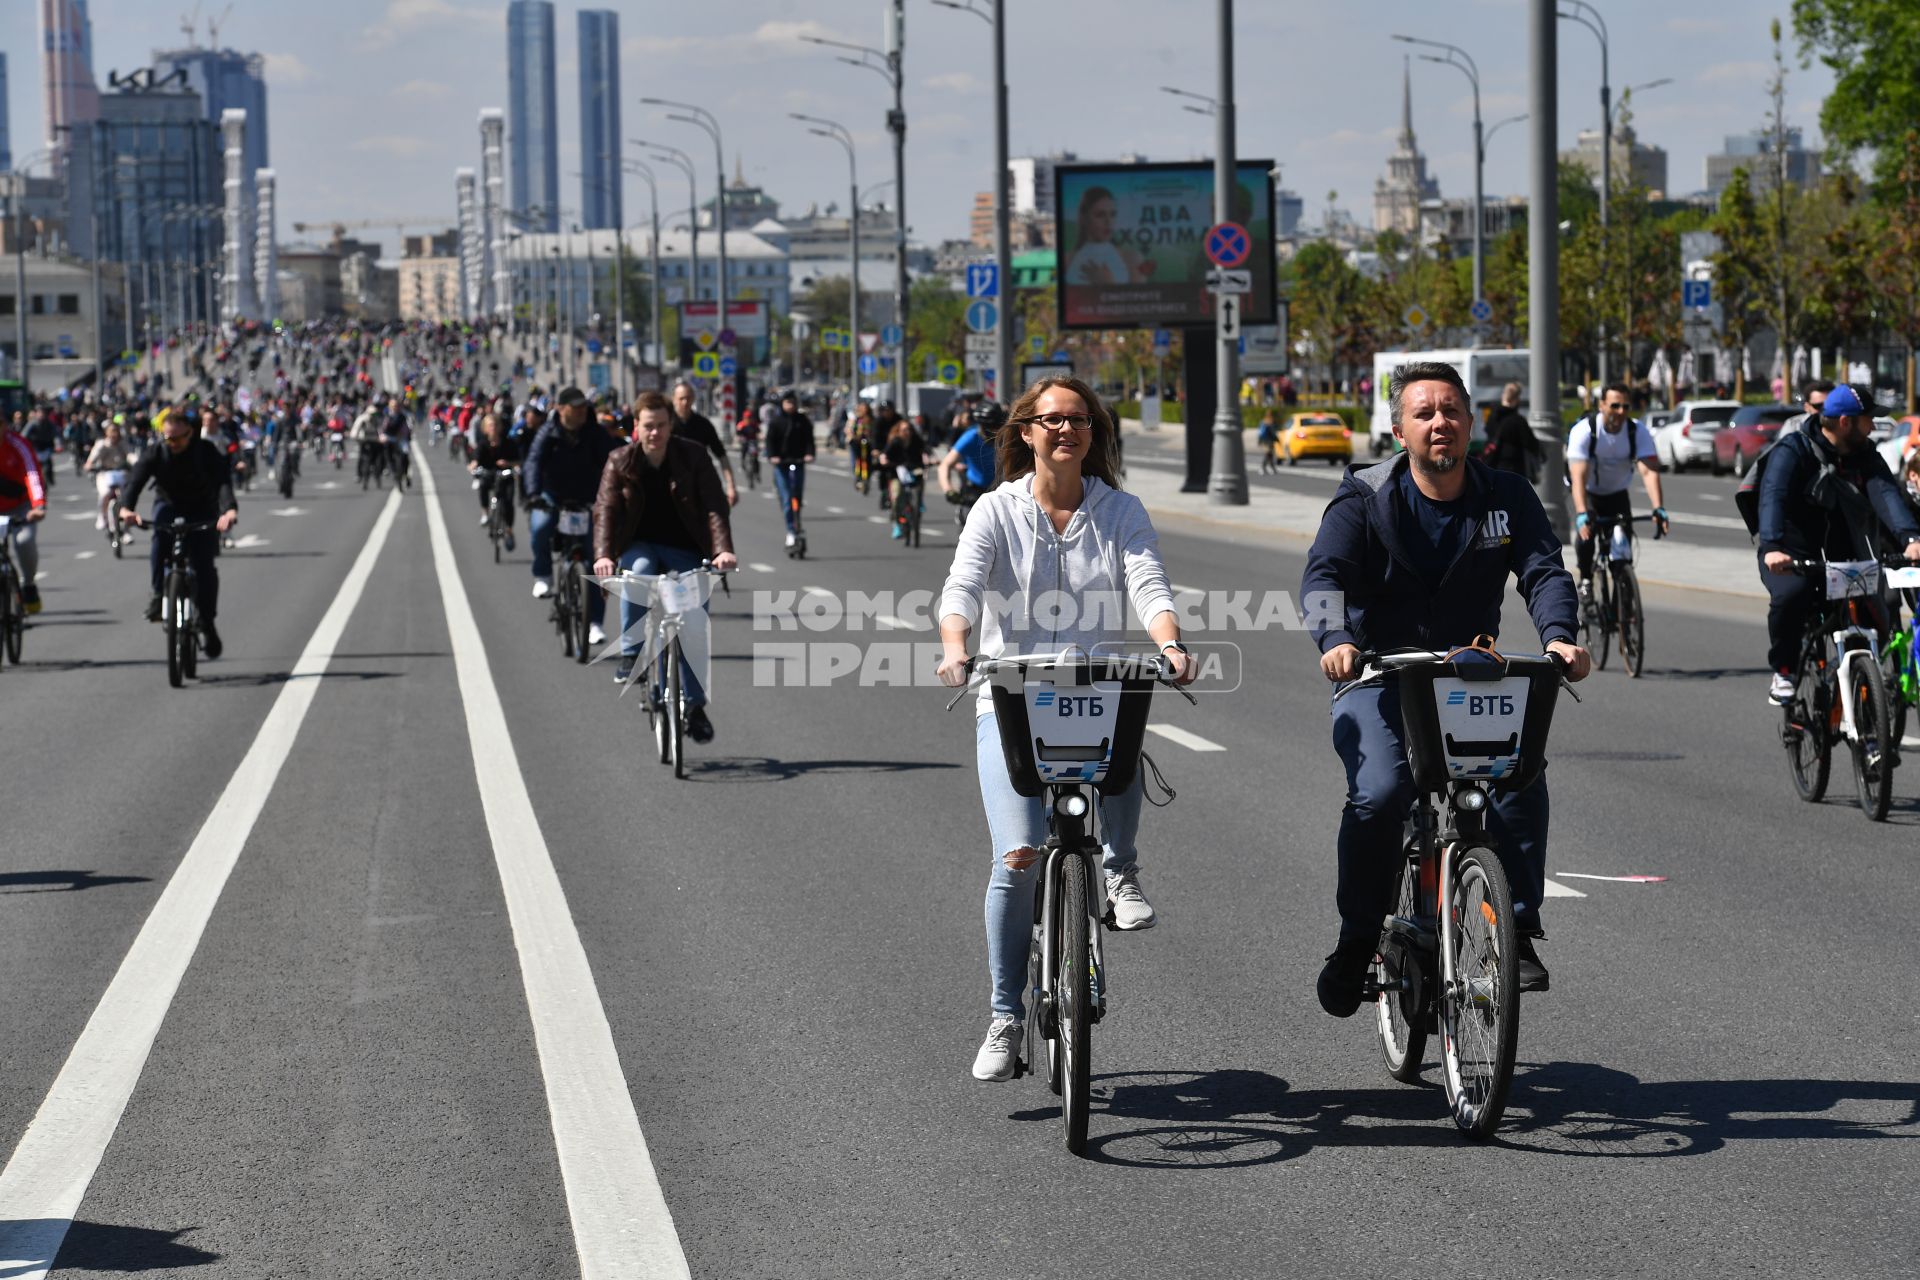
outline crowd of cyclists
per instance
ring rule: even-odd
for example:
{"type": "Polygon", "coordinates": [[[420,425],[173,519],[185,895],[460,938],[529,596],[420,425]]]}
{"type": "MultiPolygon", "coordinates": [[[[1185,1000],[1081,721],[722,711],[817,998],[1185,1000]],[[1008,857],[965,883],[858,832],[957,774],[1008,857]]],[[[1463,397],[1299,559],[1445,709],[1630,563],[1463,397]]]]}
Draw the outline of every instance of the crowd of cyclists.
{"type": "MultiPolygon", "coordinates": [[[[343,468],[351,445],[360,483],[411,487],[415,445],[444,444],[470,475],[482,528],[500,525],[509,552],[524,509],[532,598],[555,596],[555,537],[567,513],[583,513],[595,587],[586,594],[589,637],[627,684],[640,657],[645,599],[625,591],[611,651],[602,585],[629,574],[737,566],[732,513],[765,464],[779,498],[789,548],[800,535],[807,474],[822,448],[844,450],[854,483],[892,515],[895,540],[922,510],[929,468],[962,521],[939,609],[942,680],[963,684],[969,658],[1123,641],[1122,610],[1080,610],[1107,623],[1064,634],[1038,626],[1032,605],[1049,591],[1126,602],[1179,682],[1194,678],[1151,519],[1121,483],[1118,425],[1090,386],[1074,378],[1045,377],[1006,405],[964,396],[935,423],[872,398],[812,405],[794,388],[756,396],[724,431],[698,410],[696,387],[684,382],[622,402],[572,386],[552,388],[495,332],[426,324],[380,331],[336,323],[182,333],[165,353],[185,368],[176,382],[158,360],[80,395],[15,406],[0,438],[0,499],[29,612],[38,612],[36,524],[45,517],[60,451],[96,485],[95,526],[118,539],[124,526],[181,518],[216,526],[191,538],[207,657],[220,656],[218,542],[240,519],[240,494],[266,469],[291,493],[301,464],[343,468]],[[138,514],[146,490],[156,494],[150,518],[138,514]]],[[[1498,634],[1501,598],[1517,582],[1542,643],[1579,680],[1589,657],[1576,641],[1580,591],[1533,487],[1512,471],[1467,458],[1471,405],[1457,372],[1440,364],[1402,366],[1388,390],[1400,453],[1350,470],[1328,507],[1308,559],[1302,594],[1336,591],[1348,602],[1339,622],[1314,629],[1323,675],[1342,687],[1357,676],[1363,655],[1401,645],[1443,650],[1498,634]]],[[[1769,662],[1775,697],[1822,584],[1792,567],[1809,557],[1882,554],[1920,562],[1920,526],[1912,502],[1867,441],[1868,401],[1852,387],[1810,389],[1806,414],[1782,431],[1778,457],[1759,466],[1759,566],[1771,597],[1769,662]]],[[[1337,840],[1339,936],[1316,988],[1327,1012],[1347,1017],[1361,1004],[1412,791],[1392,679],[1338,703],[1332,733],[1349,784],[1337,840]]],[[[975,745],[992,863],[986,905],[990,1018],[972,1073],[983,1081],[1009,1078],[1018,1051],[1035,854],[1047,826],[1041,800],[1013,793],[989,701],[982,697],[975,745]]],[[[1660,478],[1644,428],[1629,416],[1625,388],[1608,388],[1596,415],[1575,428],[1568,456],[1582,580],[1592,573],[1594,522],[1626,513],[1626,488],[1638,473],[1665,528],[1660,478]]],[[[1522,991],[1549,989],[1539,951],[1549,803],[1544,779],[1499,801],[1491,820],[1516,901],[1522,991]]],[[[1157,920],[1139,881],[1139,783],[1100,805],[1110,926],[1137,931],[1157,920]]],[[[697,672],[684,671],[687,735],[698,743],[715,737],[697,672]]],[[[156,541],[148,619],[158,619],[161,547],[156,541]]]]}

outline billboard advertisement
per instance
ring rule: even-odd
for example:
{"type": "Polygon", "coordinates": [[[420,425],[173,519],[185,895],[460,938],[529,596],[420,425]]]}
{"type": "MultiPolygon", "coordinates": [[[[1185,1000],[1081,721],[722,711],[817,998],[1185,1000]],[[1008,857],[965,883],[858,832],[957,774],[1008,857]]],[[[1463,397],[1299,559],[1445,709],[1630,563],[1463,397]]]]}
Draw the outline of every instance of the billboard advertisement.
{"type": "MultiPolygon", "coordinates": [[[[1211,163],[1061,166],[1056,170],[1059,322],[1063,328],[1096,329],[1208,326],[1214,324],[1215,302],[1207,287],[1206,232],[1213,223],[1214,173],[1211,163]]],[[[1244,299],[1244,323],[1273,324],[1275,269],[1271,161],[1243,161],[1238,164],[1233,219],[1248,230],[1252,252],[1240,269],[1252,272],[1252,292],[1244,299]]]]}

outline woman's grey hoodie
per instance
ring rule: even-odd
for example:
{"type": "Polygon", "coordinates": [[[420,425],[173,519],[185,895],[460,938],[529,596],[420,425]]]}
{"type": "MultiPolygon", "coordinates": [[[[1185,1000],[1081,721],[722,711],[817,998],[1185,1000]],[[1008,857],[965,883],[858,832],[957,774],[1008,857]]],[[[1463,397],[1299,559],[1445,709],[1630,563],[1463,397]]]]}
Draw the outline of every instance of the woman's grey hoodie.
{"type": "MultiPolygon", "coordinates": [[[[1174,607],[1154,528],[1140,500],[1091,476],[1084,477],[1082,502],[1060,534],[1033,496],[1033,475],[1004,482],[978,501],[968,517],[940,598],[938,617],[961,616],[973,631],[976,654],[993,657],[1056,653],[1071,646],[1089,651],[1124,640],[1128,601],[1141,626],[1174,607]]],[[[978,714],[991,710],[989,690],[981,688],[978,714]]]]}

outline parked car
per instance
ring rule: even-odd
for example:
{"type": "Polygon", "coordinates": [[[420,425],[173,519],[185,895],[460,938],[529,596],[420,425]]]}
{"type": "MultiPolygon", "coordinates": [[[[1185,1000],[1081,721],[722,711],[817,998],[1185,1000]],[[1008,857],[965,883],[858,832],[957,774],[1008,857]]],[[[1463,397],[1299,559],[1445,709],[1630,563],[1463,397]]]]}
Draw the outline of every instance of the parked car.
{"type": "Polygon", "coordinates": [[[1352,432],[1341,417],[1334,414],[1304,412],[1293,414],[1273,446],[1275,459],[1295,466],[1302,457],[1324,458],[1335,466],[1352,463],[1352,432]]]}
{"type": "Polygon", "coordinates": [[[1742,406],[1739,402],[1730,400],[1696,400],[1682,402],[1675,407],[1673,420],[1654,433],[1656,452],[1662,468],[1678,472],[1693,466],[1712,464],[1713,459],[1713,438],[1742,406]]]}
{"type": "Polygon", "coordinates": [[[1773,441],[1786,421],[1802,411],[1794,406],[1778,403],[1769,405],[1749,405],[1738,409],[1723,427],[1713,433],[1711,471],[1717,475],[1730,471],[1737,476],[1744,476],[1752,460],[1773,441]]]}

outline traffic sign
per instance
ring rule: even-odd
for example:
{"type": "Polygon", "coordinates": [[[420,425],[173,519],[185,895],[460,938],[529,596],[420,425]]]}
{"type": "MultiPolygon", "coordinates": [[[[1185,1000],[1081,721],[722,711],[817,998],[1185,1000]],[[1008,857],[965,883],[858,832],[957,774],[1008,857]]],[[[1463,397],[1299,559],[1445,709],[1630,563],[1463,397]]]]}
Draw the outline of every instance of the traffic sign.
{"type": "Polygon", "coordinates": [[[865,354],[859,357],[858,370],[863,375],[873,375],[879,370],[879,361],[873,354],[865,354]]]}
{"type": "Polygon", "coordinates": [[[729,355],[719,359],[719,372],[722,377],[733,378],[737,372],[737,362],[733,356],[729,355]]]}
{"type": "Polygon", "coordinates": [[[1683,284],[1683,308],[1705,309],[1711,306],[1711,280],[1685,280],[1683,284]]]}
{"type": "Polygon", "coordinates": [[[949,359],[938,362],[937,373],[938,380],[948,385],[956,385],[961,381],[963,370],[960,362],[949,359]]]}
{"type": "Polygon", "coordinates": [[[1205,246],[1208,260],[1218,267],[1233,268],[1243,265],[1251,255],[1251,238],[1243,226],[1232,222],[1223,222],[1210,227],[1206,235],[1205,246]]]}
{"type": "Polygon", "coordinates": [[[967,333],[966,338],[965,350],[969,353],[979,352],[991,355],[995,351],[997,343],[997,334],[991,333],[967,333]]]}
{"type": "Polygon", "coordinates": [[[903,327],[897,324],[889,324],[882,329],[881,338],[884,345],[890,348],[897,348],[901,346],[905,336],[903,327]]]}
{"type": "Polygon", "coordinates": [[[1428,316],[1424,309],[1417,303],[1409,306],[1403,314],[1403,320],[1410,329],[1419,330],[1424,329],[1428,322],[1428,316]]]}
{"type": "Polygon", "coordinates": [[[702,351],[709,351],[716,343],[716,338],[712,331],[702,329],[695,336],[695,341],[702,351]]]}
{"type": "Polygon", "coordinates": [[[989,298],[998,297],[999,291],[998,264],[968,264],[966,271],[967,294],[971,298],[989,298]]]}
{"type": "Polygon", "coordinates": [[[970,303],[965,313],[967,325],[972,332],[981,333],[992,332],[998,325],[998,309],[994,302],[982,299],[970,303]]]}
{"type": "Polygon", "coordinates": [[[693,377],[705,379],[715,379],[721,376],[719,357],[711,352],[702,352],[694,356],[692,366],[693,377]]]}
{"type": "Polygon", "coordinates": [[[1218,337],[1224,340],[1238,340],[1241,333],[1241,315],[1242,309],[1241,294],[1223,293],[1216,294],[1218,307],[1218,337]]]}
{"type": "MultiPolygon", "coordinates": [[[[1156,353],[1164,354],[1170,350],[1172,338],[1171,331],[1166,329],[1156,329],[1153,334],[1152,345],[1156,353]]],[[[1036,346],[1036,355],[1039,350],[1036,346]]]]}
{"type": "Polygon", "coordinates": [[[1486,324],[1490,322],[1494,314],[1492,306],[1485,298],[1475,299],[1470,308],[1470,314],[1475,323],[1486,324]]]}
{"type": "Polygon", "coordinates": [[[1206,278],[1207,287],[1213,292],[1221,293],[1247,294],[1253,292],[1252,270],[1216,268],[1208,271],[1206,278]]]}

